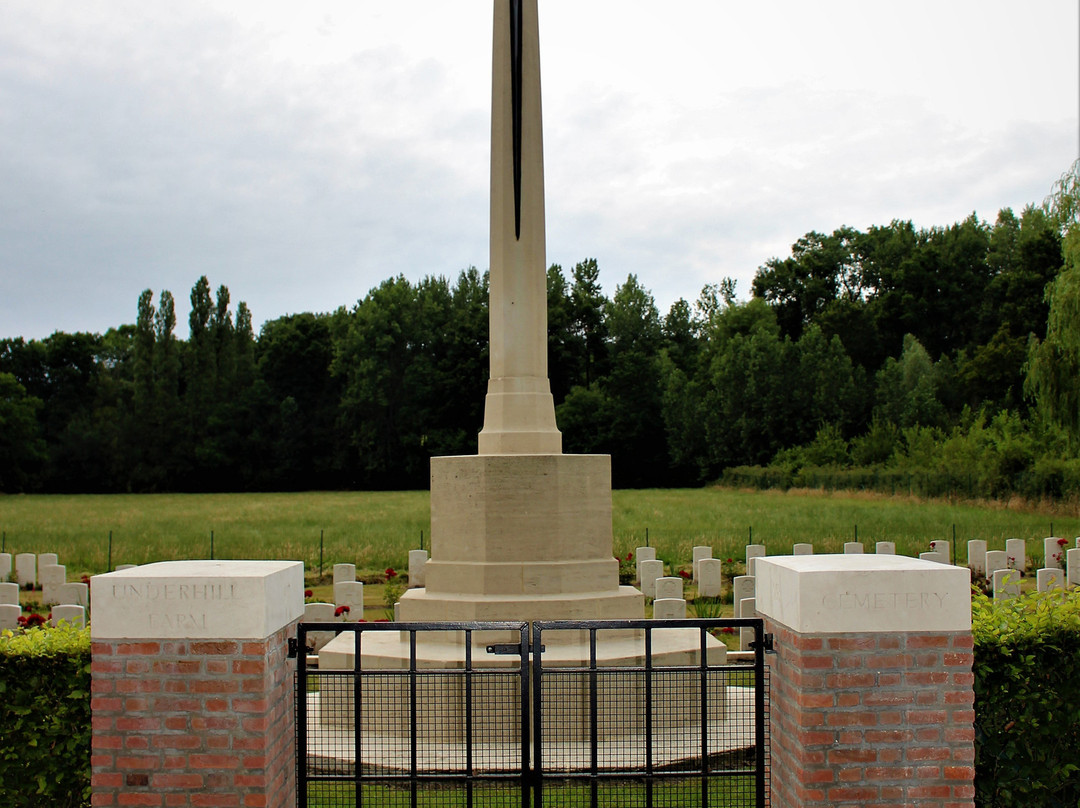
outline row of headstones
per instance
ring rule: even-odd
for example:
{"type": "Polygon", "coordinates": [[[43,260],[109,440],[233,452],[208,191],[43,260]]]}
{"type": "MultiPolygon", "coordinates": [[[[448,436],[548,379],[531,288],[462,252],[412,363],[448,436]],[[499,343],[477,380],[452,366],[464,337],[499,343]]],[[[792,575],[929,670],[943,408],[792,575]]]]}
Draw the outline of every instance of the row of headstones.
{"type": "MultiPolygon", "coordinates": [[[[35,588],[40,581],[42,589],[42,602],[53,605],[50,623],[55,626],[62,620],[81,628],[86,625],[89,606],[89,586],[81,582],[67,583],[66,567],[58,563],[58,556],[54,553],[31,554],[23,553],[13,556],[9,553],[0,553],[0,630],[18,628],[22,610],[19,597],[20,588],[35,588]],[[12,577],[13,571],[15,580],[11,583],[7,579],[12,577]]],[[[122,565],[116,569],[127,568],[134,565],[122,565]]]]}
{"type": "MultiPolygon", "coordinates": [[[[1026,567],[1026,543],[1020,539],[1009,539],[1005,551],[988,551],[985,540],[971,540],[968,544],[968,560],[973,572],[991,577],[995,599],[1020,595],[1018,576],[1012,572],[1026,567]]],[[[653,599],[653,619],[682,619],[686,617],[686,603],[683,593],[683,578],[663,576],[663,562],[655,558],[655,549],[641,546],[636,551],[638,578],[643,594],[653,599]]],[[[746,575],[734,577],[732,585],[733,595],[733,617],[757,617],[756,608],[754,565],[756,559],[766,555],[765,545],[748,545],[746,549],[746,575]]],[[[712,558],[711,546],[694,546],[691,578],[698,585],[698,595],[702,597],[719,597],[722,589],[722,560],[712,558]]],[[[1080,586],[1080,538],[1076,538],[1076,548],[1067,550],[1067,573],[1056,567],[1040,569],[1037,574],[1037,589],[1042,592],[1074,585],[1080,586]]],[[[921,559],[946,564],[950,564],[950,543],[943,540],[932,543],[932,551],[919,554],[921,559]]],[[[1044,559],[1051,559],[1065,551],[1061,540],[1055,536],[1044,539],[1044,559]]],[[[895,555],[895,542],[876,542],[875,549],[877,554],[895,555]]],[[[793,546],[793,555],[813,555],[813,544],[798,543],[793,546]]],[[[844,544],[844,554],[863,554],[864,546],[857,541],[844,544]]],[[[743,630],[740,645],[745,650],[752,639],[753,631],[743,630]]]]}
{"type": "MultiPolygon", "coordinates": [[[[364,615],[364,584],[356,579],[356,565],[348,563],[334,564],[333,573],[333,603],[321,602],[306,603],[303,620],[309,622],[360,621],[364,615]]],[[[428,560],[428,552],[424,550],[411,550],[409,554],[409,588],[424,587],[424,568],[428,560]]]]}

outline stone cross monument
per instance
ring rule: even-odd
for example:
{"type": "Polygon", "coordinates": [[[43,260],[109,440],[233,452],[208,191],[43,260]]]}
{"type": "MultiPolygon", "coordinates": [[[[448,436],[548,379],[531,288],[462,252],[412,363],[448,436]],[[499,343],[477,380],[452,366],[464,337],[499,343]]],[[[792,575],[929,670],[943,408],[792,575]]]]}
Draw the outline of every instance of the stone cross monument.
{"type": "Polygon", "coordinates": [[[635,589],[618,585],[618,563],[612,556],[610,457],[605,455],[564,455],[548,378],[544,168],[537,0],[495,0],[492,81],[490,243],[490,376],[478,455],[431,459],[431,560],[425,568],[425,588],[408,591],[400,603],[401,620],[510,620],[642,617],[644,597],[635,589]]]}

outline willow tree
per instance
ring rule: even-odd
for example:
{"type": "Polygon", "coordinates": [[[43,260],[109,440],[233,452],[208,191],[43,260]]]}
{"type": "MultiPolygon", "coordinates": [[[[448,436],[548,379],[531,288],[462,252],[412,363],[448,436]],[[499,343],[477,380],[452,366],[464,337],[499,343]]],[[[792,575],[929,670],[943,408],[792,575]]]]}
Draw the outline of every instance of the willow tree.
{"type": "Polygon", "coordinates": [[[1066,430],[1072,443],[1080,445],[1080,159],[1078,159],[1056,184],[1053,192],[1044,204],[1047,212],[1058,225],[1062,234],[1063,270],[1047,286],[1045,295],[1049,310],[1045,340],[1031,339],[1029,346],[1025,393],[1035,401],[1041,413],[1066,430]]]}

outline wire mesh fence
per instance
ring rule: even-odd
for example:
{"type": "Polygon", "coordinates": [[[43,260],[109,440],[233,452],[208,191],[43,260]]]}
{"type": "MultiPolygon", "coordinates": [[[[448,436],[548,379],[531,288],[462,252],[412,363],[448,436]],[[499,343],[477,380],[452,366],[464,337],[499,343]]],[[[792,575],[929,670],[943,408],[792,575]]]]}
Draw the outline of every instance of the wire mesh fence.
{"type": "Polygon", "coordinates": [[[300,627],[299,648],[309,631],[337,631],[338,667],[310,668],[302,658],[297,666],[298,807],[320,808],[422,806],[502,807],[589,806],[736,808],[767,805],[768,684],[761,620],[534,622],[530,646],[529,624],[310,624],[300,627]],[[711,634],[735,626],[757,631],[753,661],[728,664],[724,648],[711,634]],[[514,643],[490,643],[486,638],[516,635],[514,643]]]}

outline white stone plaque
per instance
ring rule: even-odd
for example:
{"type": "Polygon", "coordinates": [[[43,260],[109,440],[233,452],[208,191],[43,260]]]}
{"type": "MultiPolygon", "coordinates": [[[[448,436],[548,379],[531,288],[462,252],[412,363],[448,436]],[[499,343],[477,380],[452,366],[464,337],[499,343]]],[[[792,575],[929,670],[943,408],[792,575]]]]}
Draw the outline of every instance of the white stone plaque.
{"type": "Polygon", "coordinates": [[[1022,572],[1026,570],[1026,544],[1024,540],[1020,539],[1007,539],[1005,550],[1009,568],[1019,570],[1022,572]]]}
{"type": "Polygon", "coordinates": [[[0,604],[0,630],[4,630],[9,629],[14,630],[19,628],[18,619],[22,614],[21,607],[17,605],[5,604],[0,604]]]}
{"type": "Polygon", "coordinates": [[[987,549],[987,543],[985,540],[973,539],[968,542],[968,567],[972,569],[976,574],[985,576],[987,567],[986,559],[987,549]]]}
{"type": "Polygon", "coordinates": [[[993,596],[995,600],[1000,600],[1012,597],[1016,597],[1020,595],[1020,577],[1018,572],[1013,569],[998,569],[993,574],[992,580],[993,592],[993,596]]]}
{"type": "Polygon", "coordinates": [[[1003,550],[996,550],[992,551],[988,550],[985,555],[987,578],[992,578],[994,573],[999,570],[1010,569],[1007,552],[1003,550]]]}
{"type": "Polygon", "coordinates": [[[15,567],[16,581],[20,587],[24,588],[36,585],[36,555],[29,553],[23,553],[15,555],[15,567]]]}
{"type": "Polygon", "coordinates": [[[1053,568],[1064,569],[1066,559],[1065,554],[1068,541],[1059,537],[1048,537],[1043,540],[1044,548],[1044,557],[1043,568],[1053,568]]]}
{"type": "Polygon", "coordinates": [[[641,564],[645,561],[656,560],[656,553],[655,548],[649,547],[636,547],[634,553],[635,569],[638,582],[640,583],[641,579],[641,564]]]}
{"type": "Polygon", "coordinates": [[[644,595],[649,598],[656,598],[656,590],[655,583],[657,579],[663,576],[663,560],[645,560],[640,563],[640,578],[641,590],[644,595]]]}
{"type": "Polygon", "coordinates": [[[809,543],[797,543],[793,545],[793,555],[799,556],[800,555],[813,555],[813,544],[809,543]]]}
{"type": "Polygon", "coordinates": [[[867,554],[790,557],[770,557],[759,562],[756,589],[757,612],[798,632],[811,634],[857,632],[964,631],[971,628],[970,574],[967,569],[899,556],[867,554]]]}
{"type": "Polygon", "coordinates": [[[734,617],[743,617],[740,611],[740,605],[743,600],[755,598],[756,588],[756,580],[755,576],[736,576],[733,581],[733,595],[734,617]]]}
{"type": "Polygon", "coordinates": [[[698,578],[698,564],[703,559],[712,557],[712,547],[699,545],[692,548],[692,574],[693,582],[697,584],[698,578]]]}
{"type": "Polygon", "coordinates": [[[44,566],[59,565],[58,554],[54,553],[43,553],[38,555],[38,561],[37,561],[39,569],[44,566]]]}
{"type": "Polygon", "coordinates": [[[686,609],[686,601],[681,598],[659,598],[653,601],[653,619],[685,619],[687,614],[686,609]]]}
{"type": "Polygon", "coordinates": [[[13,605],[17,606],[20,604],[19,595],[19,588],[16,583],[8,582],[0,582],[0,604],[5,605],[13,605]]]}
{"type": "Polygon", "coordinates": [[[133,569],[96,576],[92,580],[92,636],[96,639],[155,638],[168,639],[264,639],[303,615],[303,563],[284,561],[170,561],[139,566],[133,569]]]}
{"type": "Polygon", "coordinates": [[[864,548],[861,542],[846,542],[844,545],[844,554],[864,554],[864,548]]]}
{"type": "Polygon", "coordinates": [[[1080,586],[1080,547],[1073,549],[1069,549],[1067,553],[1067,579],[1069,584],[1075,586],[1080,586]]]}
{"type": "Polygon", "coordinates": [[[1042,568],[1037,571],[1037,591],[1042,592],[1049,592],[1052,590],[1064,590],[1064,572],[1059,568],[1054,567],[1052,568],[1042,568]]]}
{"type": "Polygon", "coordinates": [[[719,559],[702,559],[699,566],[698,596],[712,598],[719,597],[722,593],[723,571],[723,562],[719,559]]]}
{"type": "Polygon", "coordinates": [[[895,543],[891,541],[880,541],[875,543],[875,553],[881,555],[896,555],[895,543]]]}
{"type": "Polygon", "coordinates": [[[58,605],[52,608],[51,626],[56,626],[62,621],[66,622],[76,627],[81,628],[85,627],[86,618],[84,606],[78,605],[58,605]]]}
{"type": "Polygon", "coordinates": [[[420,588],[424,587],[424,570],[429,558],[428,551],[424,550],[415,549],[409,551],[408,560],[408,574],[409,580],[408,584],[410,588],[420,588]]]}
{"type": "Polygon", "coordinates": [[[672,599],[683,600],[683,579],[680,577],[661,577],[655,580],[655,600],[672,599]]]}
{"type": "Polygon", "coordinates": [[[13,567],[12,555],[5,552],[0,554],[0,581],[5,581],[11,576],[13,567]]]}
{"type": "Polygon", "coordinates": [[[766,555],[766,549],[765,545],[757,544],[751,544],[746,546],[746,575],[754,575],[754,571],[756,559],[766,555]]]}
{"type": "Polygon", "coordinates": [[[334,565],[333,570],[333,583],[335,584],[346,581],[356,581],[356,569],[355,564],[347,563],[339,563],[334,565]]]}

